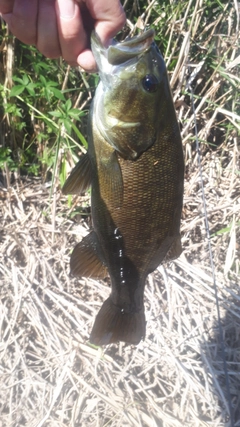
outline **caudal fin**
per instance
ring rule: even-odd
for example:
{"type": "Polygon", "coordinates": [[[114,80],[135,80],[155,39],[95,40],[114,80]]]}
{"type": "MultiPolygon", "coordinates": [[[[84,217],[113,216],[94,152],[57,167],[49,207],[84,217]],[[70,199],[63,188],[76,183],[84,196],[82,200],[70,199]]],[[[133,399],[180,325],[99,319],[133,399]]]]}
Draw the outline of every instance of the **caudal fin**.
{"type": "Polygon", "coordinates": [[[138,344],[145,336],[146,322],[145,323],[144,307],[141,311],[133,313],[126,313],[120,308],[113,304],[111,298],[108,298],[103,304],[99,312],[96,317],[95,322],[90,337],[90,343],[97,345],[105,345],[121,341],[134,345],[138,344]]]}

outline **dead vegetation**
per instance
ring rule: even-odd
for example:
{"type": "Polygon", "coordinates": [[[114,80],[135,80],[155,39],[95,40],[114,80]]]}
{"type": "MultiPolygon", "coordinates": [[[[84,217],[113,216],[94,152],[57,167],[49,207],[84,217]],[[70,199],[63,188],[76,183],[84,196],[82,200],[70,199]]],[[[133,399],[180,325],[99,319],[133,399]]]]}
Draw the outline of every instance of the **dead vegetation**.
{"type": "MultiPolygon", "coordinates": [[[[69,277],[69,255],[74,245],[87,233],[88,224],[83,216],[71,218],[74,202],[70,207],[58,189],[50,196],[49,186],[40,179],[19,176],[11,186],[4,171],[0,193],[1,202],[0,217],[0,293],[1,297],[0,312],[0,427],[33,427],[120,426],[165,427],[240,426],[240,184],[239,129],[240,125],[239,92],[239,60],[237,3],[233,2],[229,12],[223,4],[223,10],[210,27],[205,29],[208,35],[201,47],[207,60],[208,45],[214,36],[222,69],[214,67],[207,81],[205,75],[207,64],[203,61],[201,65],[190,58],[191,46],[202,43],[203,37],[198,31],[204,8],[203,1],[188,2],[195,5],[194,11],[187,10],[182,19],[169,18],[168,27],[172,34],[177,34],[182,46],[171,79],[177,109],[182,128],[186,167],[185,194],[182,227],[183,254],[174,262],[160,267],[149,277],[145,292],[147,335],[145,341],[134,347],[122,343],[104,348],[94,348],[88,344],[89,333],[98,310],[109,294],[109,289],[106,283],[85,279],[79,280],[69,277]],[[191,107],[190,83],[193,87],[199,140],[201,144],[201,174],[195,142],[193,111],[191,107]],[[203,179],[214,265],[214,272],[211,266],[201,185],[203,179]],[[223,336],[220,331],[216,302],[216,290],[219,303],[223,336]],[[227,378],[223,358],[223,350],[226,358],[227,378]]],[[[148,13],[141,18],[144,23],[157,2],[151,2],[148,13]]],[[[170,64],[170,57],[175,53],[166,49],[166,62],[170,64]]],[[[81,198],[74,201],[80,204],[81,198]]]]}

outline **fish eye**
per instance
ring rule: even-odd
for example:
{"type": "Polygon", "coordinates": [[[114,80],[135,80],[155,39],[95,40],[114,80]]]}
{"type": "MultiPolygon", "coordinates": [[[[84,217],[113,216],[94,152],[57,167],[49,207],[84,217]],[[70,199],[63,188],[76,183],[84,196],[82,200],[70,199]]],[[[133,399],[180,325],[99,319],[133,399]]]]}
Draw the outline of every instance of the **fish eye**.
{"type": "Polygon", "coordinates": [[[143,78],[142,82],[143,88],[148,92],[152,93],[157,91],[158,85],[158,81],[155,75],[148,74],[143,78]]]}

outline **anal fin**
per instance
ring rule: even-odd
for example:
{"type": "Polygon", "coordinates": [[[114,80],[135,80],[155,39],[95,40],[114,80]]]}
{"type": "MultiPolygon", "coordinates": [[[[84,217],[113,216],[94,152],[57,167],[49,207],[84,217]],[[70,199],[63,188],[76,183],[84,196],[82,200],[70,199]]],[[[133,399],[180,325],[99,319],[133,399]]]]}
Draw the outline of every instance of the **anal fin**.
{"type": "Polygon", "coordinates": [[[79,161],[76,165],[71,172],[64,185],[62,189],[62,193],[66,195],[69,194],[79,194],[83,193],[90,187],[91,183],[91,165],[88,153],[86,153],[81,157],[79,161]]]}
{"type": "Polygon", "coordinates": [[[148,274],[149,274],[155,270],[158,266],[164,262],[167,262],[176,259],[181,253],[182,251],[181,240],[180,234],[176,236],[167,236],[164,241],[162,241],[158,249],[156,250],[154,255],[151,260],[148,270],[148,274]]]}
{"type": "Polygon", "coordinates": [[[138,312],[127,313],[119,307],[113,304],[111,297],[105,301],[96,317],[95,322],[90,337],[90,342],[95,345],[102,346],[121,341],[131,344],[137,345],[145,336],[146,324],[145,320],[144,307],[138,312]]]}
{"type": "Polygon", "coordinates": [[[106,265],[104,265],[104,262],[99,245],[96,233],[92,231],[79,243],[77,244],[72,253],[70,261],[70,267],[71,273],[75,276],[97,278],[106,278],[108,274],[106,265]]]}
{"type": "Polygon", "coordinates": [[[181,235],[177,236],[167,253],[164,259],[164,263],[165,262],[172,260],[173,260],[179,257],[182,252],[181,237],[179,236],[181,235]]]}

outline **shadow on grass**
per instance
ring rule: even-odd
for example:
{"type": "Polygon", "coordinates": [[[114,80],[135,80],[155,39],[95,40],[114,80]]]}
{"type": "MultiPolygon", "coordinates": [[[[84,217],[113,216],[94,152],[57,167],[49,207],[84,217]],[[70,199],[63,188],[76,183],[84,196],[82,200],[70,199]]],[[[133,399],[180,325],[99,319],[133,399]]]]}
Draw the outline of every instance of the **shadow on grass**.
{"type": "Polygon", "coordinates": [[[202,350],[206,374],[211,375],[212,381],[212,386],[218,398],[222,414],[224,411],[226,415],[224,427],[236,427],[240,426],[240,316],[239,312],[240,304],[240,293],[237,282],[234,287],[235,289],[235,296],[232,291],[232,296],[224,301],[225,309],[225,314],[221,319],[221,328],[217,320],[210,331],[208,331],[209,337],[202,345],[202,350]],[[225,407],[223,412],[223,404],[225,407]]]}

